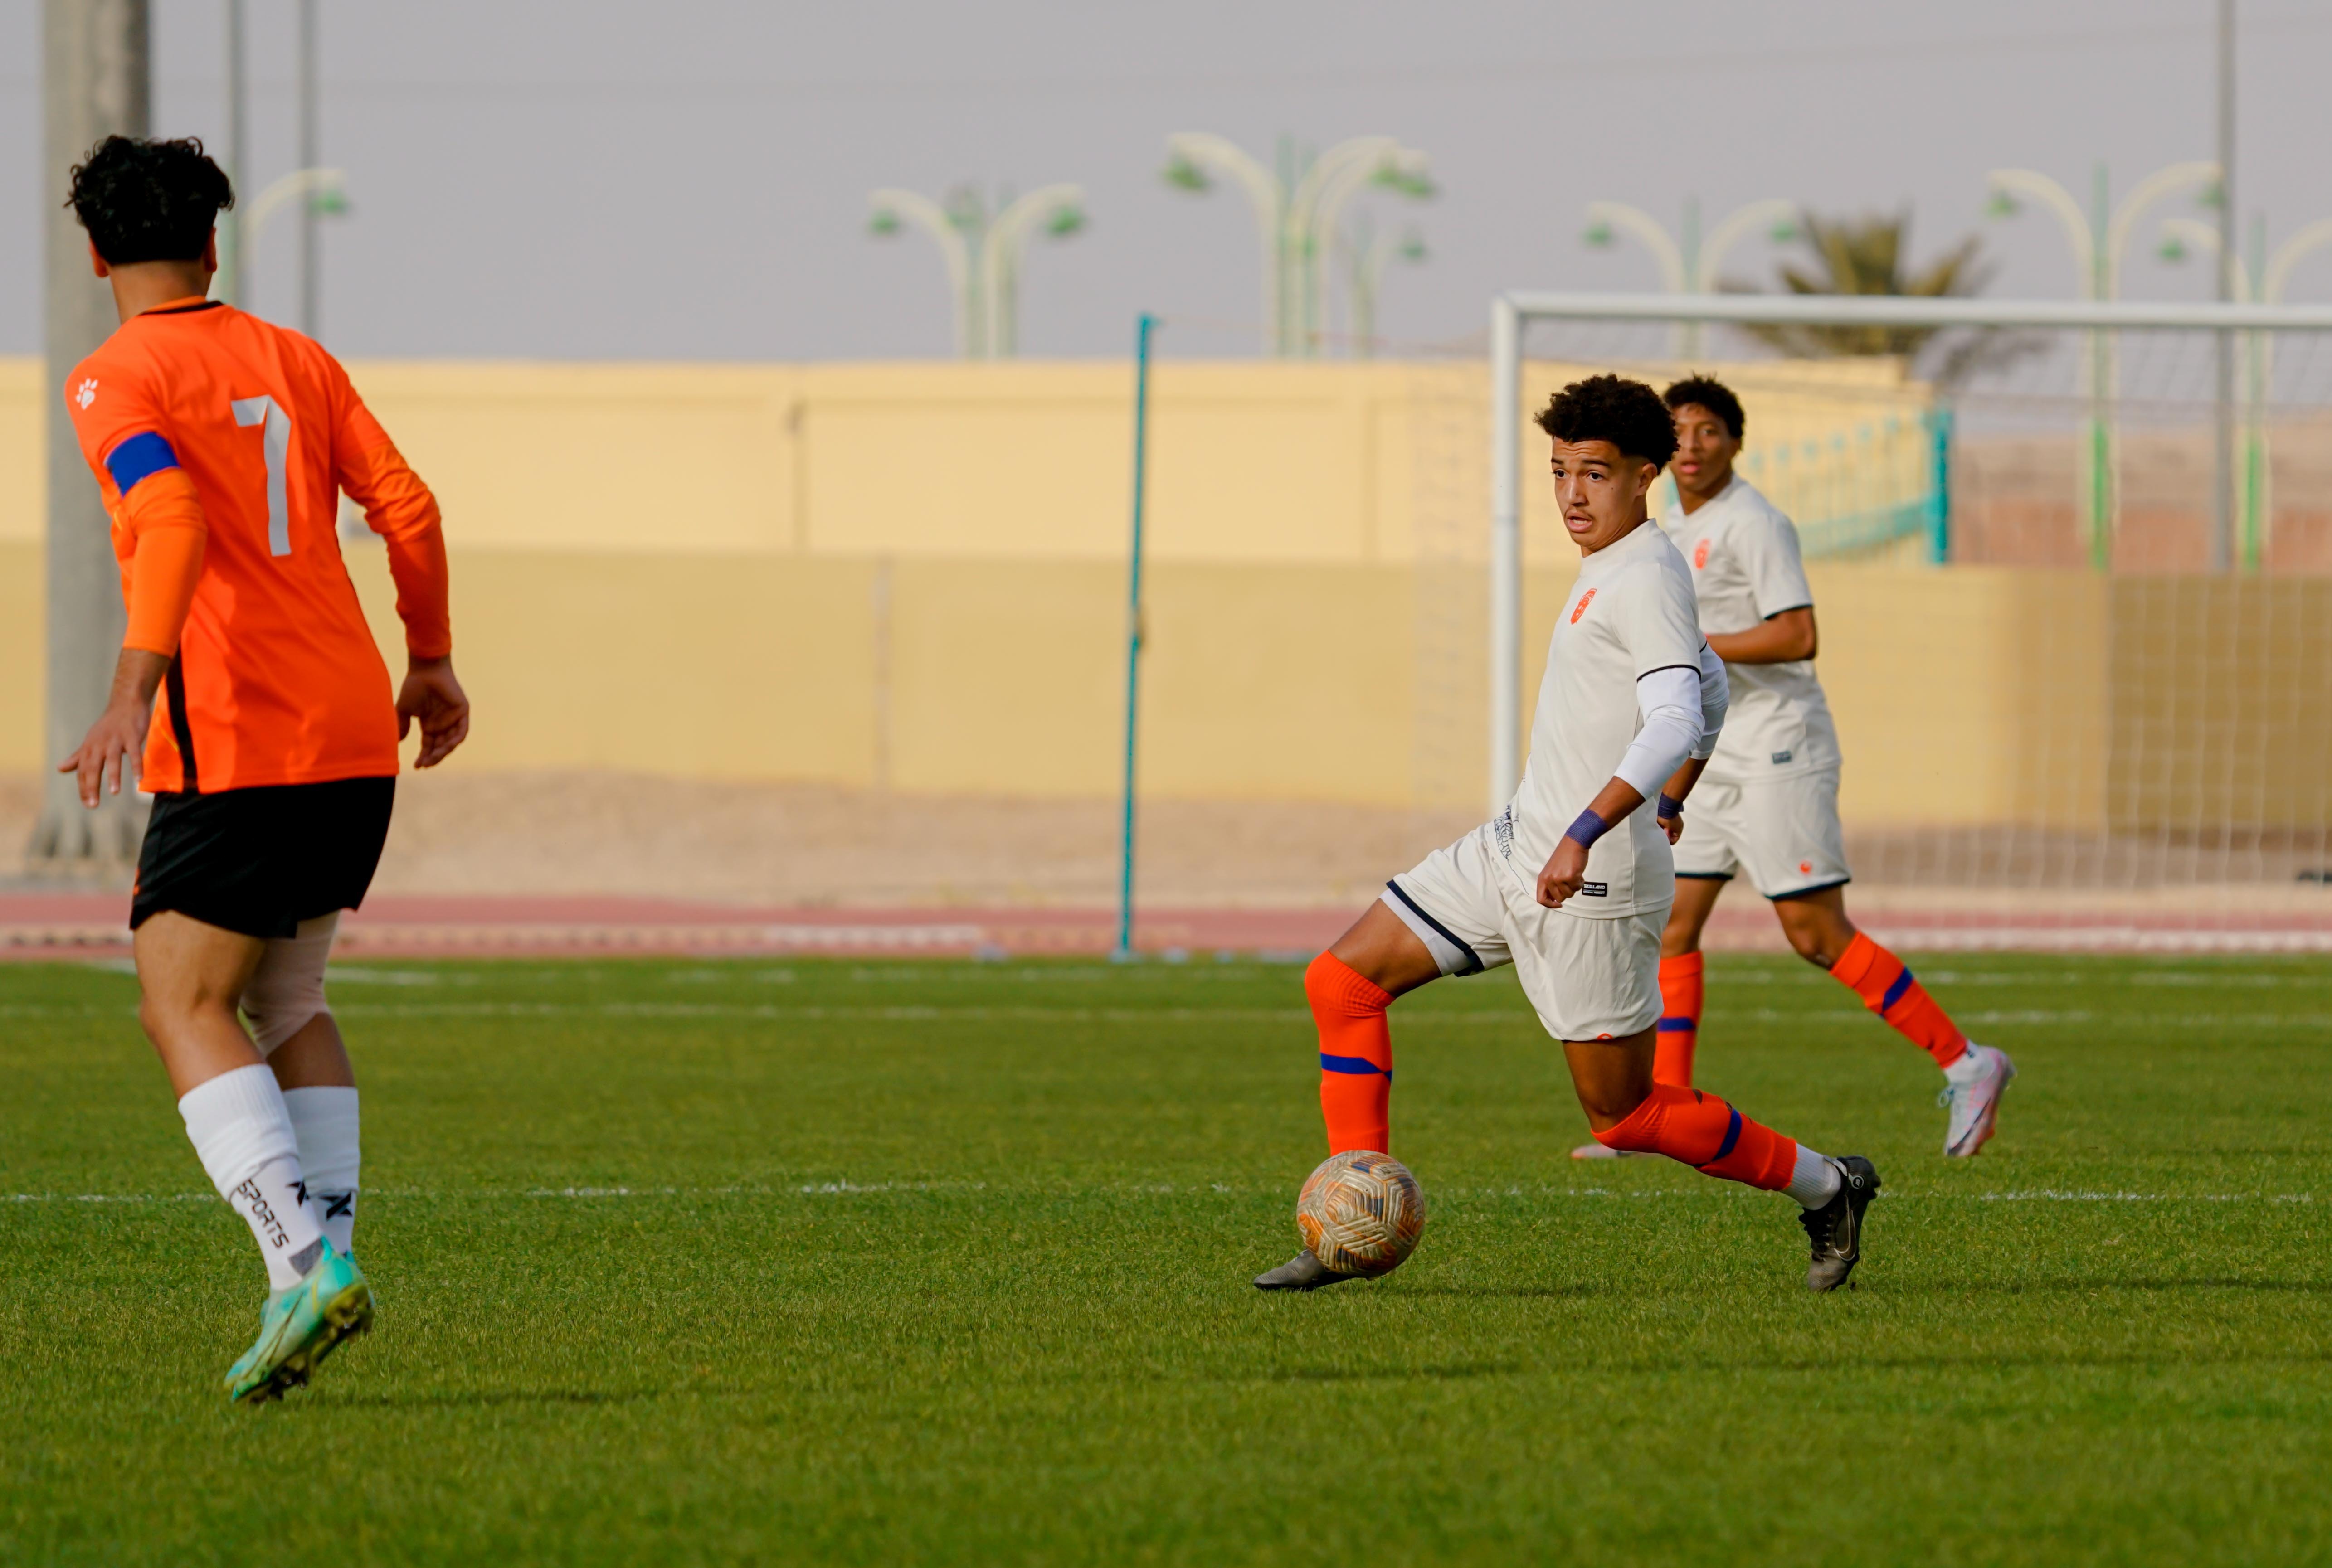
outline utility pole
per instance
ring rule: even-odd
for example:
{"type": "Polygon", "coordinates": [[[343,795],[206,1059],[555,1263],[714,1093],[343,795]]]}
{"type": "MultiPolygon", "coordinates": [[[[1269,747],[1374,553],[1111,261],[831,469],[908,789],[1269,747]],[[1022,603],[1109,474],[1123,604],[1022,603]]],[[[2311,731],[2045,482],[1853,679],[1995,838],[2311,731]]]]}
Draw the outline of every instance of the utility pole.
{"type": "MultiPolygon", "coordinates": [[[[299,76],[299,169],[315,169],[321,165],[319,94],[319,38],[317,0],[299,0],[298,18],[299,76]]],[[[320,337],[320,212],[316,201],[303,193],[301,207],[300,252],[300,330],[312,339],[320,337]]]]}
{"type": "MultiPolygon", "coordinates": [[[[226,0],[227,170],[235,188],[239,208],[247,198],[250,174],[245,70],[245,0],[226,0]]],[[[219,214],[218,224],[222,272],[214,288],[214,295],[237,306],[244,301],[244,228],[240,210],[231,209],[219,214]]]]}
{"type": "MultiPolygon", "coordinates": [[[[44,330],[47,468],[45,755],[49,766],[72,753],[105,706],[126,625],[104,508],[61,402],[66,380],[75,366],[119,325],[109,286],[91,272],[85,233],[67,205],[71,171],[105,135],[148,136],[150,98],[148,0],[43,0],[43,109],[44,330]]],[[[134,860],[144,822],[134,792],[104,798],[93,813],[81,806],[73,777],[45,771],[43,808],[27,853],[34,870],[95,872],[134,860]]]]}
{"type": "MultiPolygon", "coordinates": [[[[2217,0],[2218,84],[2217,121],[2218,211],[2221,265],[2216,267],[2217,298],[2223,302],[2233,299],[2231,263],[2240,254],[2236,234],[2235,140],[2236,30],[2235,0],[2217,0]]],[[[2213,572],[2229,572],[2233,563],[2235,457],[2234,452],[2234,334],[2222,328],[2215,337],[2214,478],[2209,559],[2213,572]]]]}

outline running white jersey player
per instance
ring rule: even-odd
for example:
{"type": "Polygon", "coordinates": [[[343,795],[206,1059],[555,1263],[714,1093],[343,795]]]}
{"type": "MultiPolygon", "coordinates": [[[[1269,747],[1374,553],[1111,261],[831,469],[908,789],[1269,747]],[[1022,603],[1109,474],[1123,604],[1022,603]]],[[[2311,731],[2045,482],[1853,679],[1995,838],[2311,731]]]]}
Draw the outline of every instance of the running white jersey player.
{"type": "MultiPolygon", "coordinates": [[[[1720,382],[1697,376],[1673,384],[1663,396],[1675,420],[1678,446],[1672,471],[1679,497],[1660,520],[1692,571],[1700,628],[1725,663],[1732,696],[1730,714],[1695,796],[1691,828],[1676,851],[1677,894],[1663,933],[1658,1079],[1684,1088],[1691,1085],[1703,989],[1702,930],[1726,881],[1740,874],[1770,901],[1794,951],[1857,992],[1868,1007],[1930,1054],[1945,1077],[1946,1155],[1974,1155],[1993,1135],[2000,1097],[2016,1070],[2003,1051],[1970,1042],[1896,956],[1855,927],[1845,913],[1843,888],[1850,879],[1838,811],[1841,751],[1813,662],[1818,642],[1813,601],[1793,524],[1733,469],[1746,426],[1738,398],[1720,382]]],[[[1593,1145],[1575,1151],[1584,1158],[1605,1153],[1593,1145]]]]}
{"type": "MultiPolygon", "coordinates": [[[[1601,375],[1565,387],[1538,419],[1552,441],[1551,469],[1566,529],[1583,562],[1555,626],[1534,716],[1527,771],[1511,803],[1493,820],[1404,873],[1306,973],[1305,986],[1320,1036],[1321,1098],[1332,1153],[1391,1151],[1389,1005],[1400,994],[1438,978],[1511,964],[1548,1034],[1562,1041],[1574,1088],[1600,1147],[1668,1155],[1712,1175],[1787,1193],[1800,1202],[1811,1246],[1808,1287],[1834,1290],[1856,1266],[1863,1212],[1879,1181],[1867,1159],[1829,1159],[1747,1118],[1716,1096],[1654,1082],[1660,933],[1675,889],[1671,847],[1682,827],[1682,809],[1725,719],[1725,673],[1698,629],[1689,569],[1646,511],[1649,488],[1676,446],[1672,421],[1650,386],[1601,375]]],[[[1255,1280],[1264,1289],[1309,1289],[1344,1279],[1308,1250],[1255,1280]]]]}

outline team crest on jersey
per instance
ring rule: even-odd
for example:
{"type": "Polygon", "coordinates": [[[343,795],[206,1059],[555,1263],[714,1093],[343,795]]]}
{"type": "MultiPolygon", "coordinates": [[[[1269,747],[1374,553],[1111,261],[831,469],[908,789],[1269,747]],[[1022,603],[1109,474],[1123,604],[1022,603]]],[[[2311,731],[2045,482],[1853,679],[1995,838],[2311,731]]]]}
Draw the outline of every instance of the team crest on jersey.
{"type": "Polygon", "coordinates": [[[1591,587],[1582,596],[1570,616],[1570,623],[1576,624],[1584,613],[1598,591],[1591,587]]]}
{"type": "Polygon", "coordinates": [[[83,380],[77,390],[74,400],[81,409],[86,410],[93,402],[97,394],[98,383],[94,378],[83,380]]]}
{"type": "Polygon", "coordinates": [[[1704,537],[1696,545],[1693,557],[1693,565],[1696,570],[1705,569],[1711,548],[1711,540],[1704,537]]]}

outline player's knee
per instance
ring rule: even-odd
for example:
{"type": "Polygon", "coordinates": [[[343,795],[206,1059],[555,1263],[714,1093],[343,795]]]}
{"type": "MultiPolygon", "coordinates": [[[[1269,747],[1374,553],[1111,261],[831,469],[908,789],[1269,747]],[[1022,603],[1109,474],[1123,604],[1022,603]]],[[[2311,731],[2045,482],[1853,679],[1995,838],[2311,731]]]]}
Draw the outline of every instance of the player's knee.
{"type": "Polygon", "coordinates": [[[1658,1118],[1642,1114],[1649,1095],[1638,1096],[1632,1103],[1620,1103],[1627,1098],[1623,1094],[1616,1102],[1585,1107],[1593,1137],[1606,1147],[1623,1152],[1656,1152],[1659,1142],[1658,1118]]]}
{"type": "Polygon", "coordinates": [[[1345,1015],[1383,1011],[1381,990],[1332,952],[1323,952],[1308,965],[1304,977],[1305,993],[1316,1015],[1324,1012],[1345,1015]]]}
{"type": "Polygon", "coordinates": [[[320,938],[305,936],[270,942],[241,999],[241,1010],[262,1058],[269,1056],[315,1019],[330,1013],[323,984],[331,940],[328,932],[320,938]]]}

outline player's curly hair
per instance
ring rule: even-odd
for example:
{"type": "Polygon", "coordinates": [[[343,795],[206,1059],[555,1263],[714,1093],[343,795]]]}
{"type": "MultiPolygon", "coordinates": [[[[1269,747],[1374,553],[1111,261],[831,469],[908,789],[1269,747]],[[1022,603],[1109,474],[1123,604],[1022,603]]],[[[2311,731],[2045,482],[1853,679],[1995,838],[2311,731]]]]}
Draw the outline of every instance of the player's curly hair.
{"type": "Polygon", "coordinates": [[[109,266],[156,261],[185,261],[201,259],[219,212],[234,205],[230,178],[205,152],[200,138],[148,139],[117,136],[103,138],[82,163],[72,166],[69,204],[109,266]]]}
{"type": "Polygon", "coordinates": [[[1692,404],[1704,408],[1722,420],[1733,440],[1740,441],[1745,432],[1745,417],[1739,400],[1730,388],[1711,377],[1696,374],[1671,384],[1663,394],[1664,404],[1671,412],[1692,404]]]}
{"type": "Polygon", "coordinates": [[[1555,394],[1535,420],[1540,428],[1556,441],[1572,443],[1601,440],[1612,443],[1622,454],[1664,468],[1676,452],[1677,438],[1668,408],[1648,384],[1613,375],[1600,375],[1572,383],[1555,394]]]}

